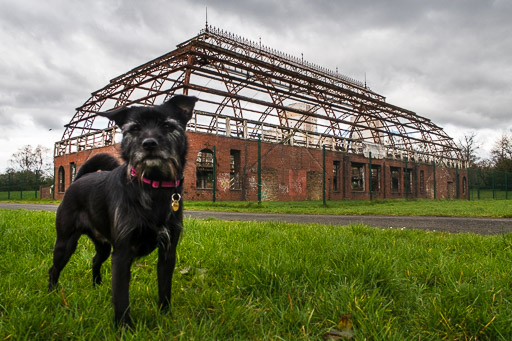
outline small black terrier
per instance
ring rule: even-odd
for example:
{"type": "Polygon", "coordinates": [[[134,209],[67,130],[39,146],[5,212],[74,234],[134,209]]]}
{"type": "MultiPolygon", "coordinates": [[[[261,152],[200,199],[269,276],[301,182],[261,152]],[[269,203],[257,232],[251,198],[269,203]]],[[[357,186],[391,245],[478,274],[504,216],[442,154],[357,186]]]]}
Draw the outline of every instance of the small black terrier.
{"type": "Polygon", "coordinates": [[[192,115],[197,98],[181,95],[177,95],[161,105],[152,107],[126,107],[98,114],[113,120],[122,130],[121,154],[125,164],[120,165],[115,158],[107,154],[99,154],[86,161],[77,174],[76,179],[68,188],[56,216],[56,227],[57,237],[54,249],[53,264],[49,271],[49,291],[53,290],[61,272],[75,250],[80,236],[85,234],[94,242],[96,251],[92,264],[93,285],[100,284],[102,280],[100,270],[102,263],[110,256],[112,246],[112,294],[116,324],[131,325],[129,310],[129,286],[131,265],[136,258],[147,255],[158,247],[158,260],[157,269],[159,300],[160,308],[165,308],[170,304],[172,280],[176,259],[176,249],[183,223],[182,201],[183,177],[187,148],[186,125],[192,115]]]}

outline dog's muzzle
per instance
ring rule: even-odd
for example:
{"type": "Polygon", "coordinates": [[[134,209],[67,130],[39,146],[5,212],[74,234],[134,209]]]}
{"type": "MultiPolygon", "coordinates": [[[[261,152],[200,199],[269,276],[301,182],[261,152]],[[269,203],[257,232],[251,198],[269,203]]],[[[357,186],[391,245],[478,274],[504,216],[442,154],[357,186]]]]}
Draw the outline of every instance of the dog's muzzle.
{"type": "MultiPolygon", "coordinates": [[[[158,181],[149,179],[141,175],[140,179],[142,182],[150,185],[154,188],[174,188],[179,186],[181,182],[181,180],[171,181],[158,181]]],[[[131,177],[138,178],[136,169],[132,167],[130,173],[131,177]]]]}

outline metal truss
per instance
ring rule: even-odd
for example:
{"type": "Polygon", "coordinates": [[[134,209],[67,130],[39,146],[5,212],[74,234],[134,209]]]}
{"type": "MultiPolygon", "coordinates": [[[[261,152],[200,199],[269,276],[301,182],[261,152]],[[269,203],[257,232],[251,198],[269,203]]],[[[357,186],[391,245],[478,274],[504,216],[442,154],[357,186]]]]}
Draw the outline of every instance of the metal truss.
{"type": "Polygon", "coordinates": [[[108,85],[94,93],[77,111],[65,128],[62,140],[56,144],[55,156],[69,153],[73,148],[77,150],[95,148],[99,143],[90,136],[100,134],[108,137],[103,143],[107,145],[115,142],[111,130],[116,128],[104,123],[96,123],[97,113],[119,107],[133,105],[150,105],[161,102],[175,94],[181,93],[198,96],[199,100],[195,116],[189,125],[189,129],[241,138],[254,139],[263,137],[278,143],[296,144],[319,149],[324,144],[330,149],[363,154],[364,150],[377,151],[381,157],[405,158],[422,162],[441,162],[448,166],[463,166],[463,157],[455,143],[443,130],[428,119],[408,110],[386,103],[385,97],[372,91],[363,83],[327,69],[210,26],[204,29],[195,37],[180,44],[172,51],[111,80],[108,85]],[[269,136],[269,130],[276,136],[269,136]],[[96,141],[92,146],[88,141],[96,141]]]}

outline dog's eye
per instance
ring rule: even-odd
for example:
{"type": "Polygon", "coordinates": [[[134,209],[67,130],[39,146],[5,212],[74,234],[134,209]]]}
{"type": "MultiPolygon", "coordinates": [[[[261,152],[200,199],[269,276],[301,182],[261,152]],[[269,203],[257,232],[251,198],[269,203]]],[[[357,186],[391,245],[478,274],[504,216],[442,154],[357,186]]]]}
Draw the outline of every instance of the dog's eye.
{"type": "Polygon", "coordinates": [[[172,123],[168,122],[165,122],[161,124],[162,128],[169,131],[174,129],[175,127],[172,123]]]}
{"type": "Polygon", "coordinates": [[[141,128],[139,124],[133,124],[130,128],[129,130],[133,132],[137,132],[141,130],[141,128]]]}

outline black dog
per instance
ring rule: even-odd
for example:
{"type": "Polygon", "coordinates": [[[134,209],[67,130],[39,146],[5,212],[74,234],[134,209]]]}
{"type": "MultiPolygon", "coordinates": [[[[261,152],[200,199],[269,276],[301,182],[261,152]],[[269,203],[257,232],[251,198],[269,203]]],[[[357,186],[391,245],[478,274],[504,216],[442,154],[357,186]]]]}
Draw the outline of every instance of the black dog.
{"type": "Polygon", "coordinates": [[[64,267],[75,250],[80,236],[85,234],[95,243],[96,253],[93,259],[93,284],[101,284],[100,267],[109,256],[112,248],[112,293],[116,324],[131,324],[129,309],[129,286],[131,265],[135,258],[148,255],[158,246],[158,261],[157,268],[159,303],[163,309],[170,304],[172,279],[176,257],[176,248],[183,222],[182,203],[183,173],[187,148],[186,125],[192,115],[197,98],[178,95],[161,105],[152,107],[137,107],[123,108],[99,114],[112,120],[122,129],[123,135],[121,146],[122,158],[126,163],[120,166],[115,158],[107,154],[99,154],[91,158],[80,168],[75,181],[67,190],[64,198],[57,211],[56,222],[57,237],[54,250],[53,265],[49,271],[49,289],[53,290],[64,267]]]}

